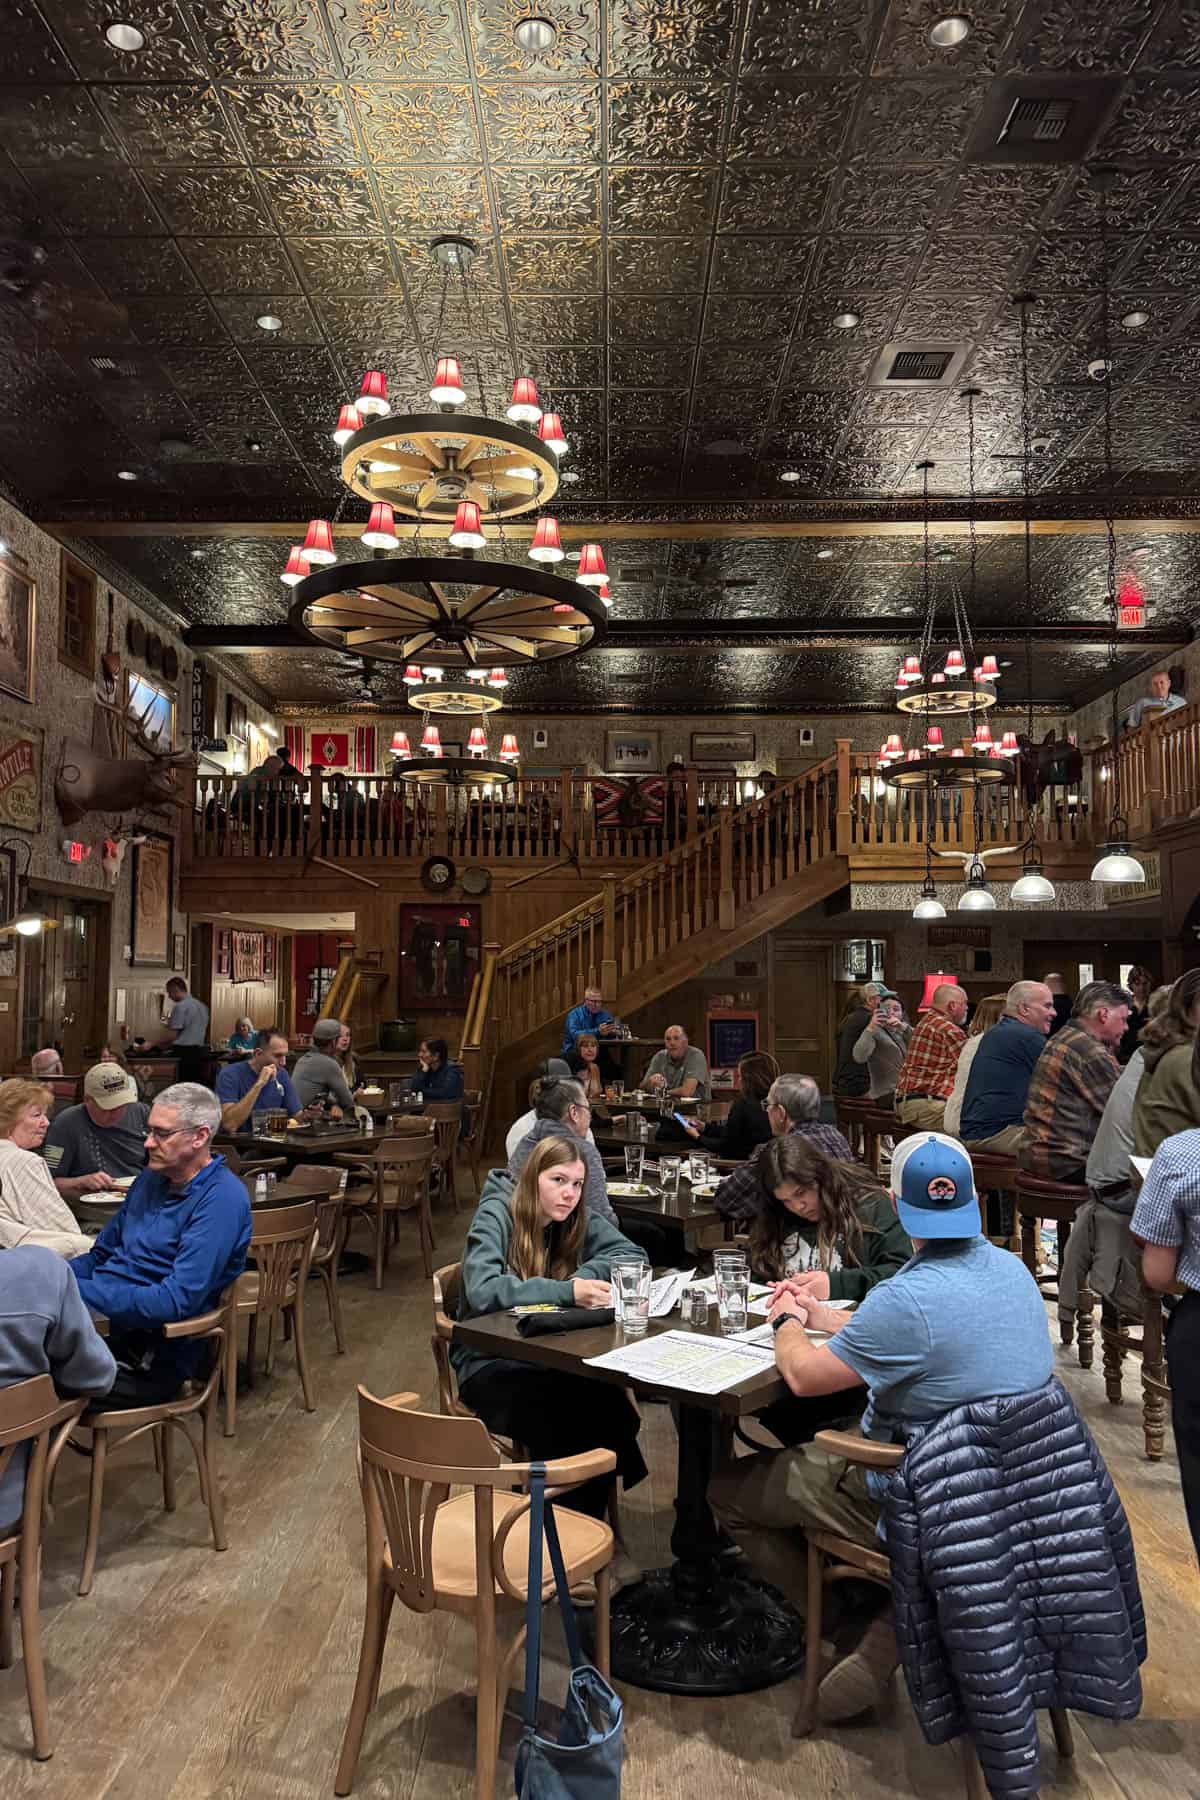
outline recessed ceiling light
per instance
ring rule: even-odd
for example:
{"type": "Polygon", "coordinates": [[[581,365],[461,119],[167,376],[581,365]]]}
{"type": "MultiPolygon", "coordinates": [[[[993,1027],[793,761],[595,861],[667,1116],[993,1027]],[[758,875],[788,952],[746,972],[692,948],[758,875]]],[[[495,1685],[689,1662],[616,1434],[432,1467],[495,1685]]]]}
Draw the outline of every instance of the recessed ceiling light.
{"type": "Polygon", "coordinates": [[[542,17],[535,16],[523,19],[514,28],[514,38],[519,48],[529,54],[543,54],[553,46],[558,35],[557,30],[552,22],[542,17]]]}
{"type": "Polygon", "coordinates": [[[106,26],[104,34],[107,42],[114,48],[123,52],[138,52],[144,47],[145,37],[142,31],[135,26],[127,22],[114,21],[106,26]]]}
{"type": "Polygon", "coordinates": [[[576,484],[580,479],[580,475],[578,471],[559,471],[559,480],[560,484],[576,484]]]}
{"type": "Polygon", "coordinates": [[[970,34],[971,26],[970,20],[961,15],[949,15],[937,21],[932,25],[928,33],[928,41],[932,47],[940,49],[953,49],[963,43],[970,34]]]}
{"type": "Polygon", "coordinates": [[[281,330],[283,322],[278,316],[271,313],[265,313],[256,317],[256,323],[259,328],[268,332],[275,332],[281,330]]]}
{"type": "Polygon", "coordinates": [[[117,472],[119,479],[131,482],[137,479],[136,472],[128,469],[122,469],[117,472]]]}
{"type": "Polygon", "coordinates": [[[846,330],[853,329],[861,323],[861,316],[858,312],[851,310],[845,310],[834,315],[832,322],[836,328],[846,330]]]}
{"type": "Polygon", "coordinates": [[[780,479],[785,482],[794,483],[801,481],[801,475],[799,471],[795,470],[786,470],[781,472],[780,479]]]}
{"type": "Polygon", "coordinates": [[[822,560],[832,559],[834,553],[831,548],[823,548],[816,552],[817,559],[822,560]]]}
{"type": "Polygon", "coordinates": [[[201,559],[204,555],[203,549],[199,548],[192,548],[189,554],[194,559],[201,559]]]}
{"type": "Polygon", "coordinates": [[[255,454],[263,452],[263,444],[261,440],[253,435],[248,435],[245,439],[245,446],[248,451],[255,454]]]}
{"type": "Polygon", "coordinates": [[[1150,312],[1144,309],[1134,309],[1122,316],[1120,322],[1124,328],[1132,330],[1139,329],[1149,322],[1150,312]]]}

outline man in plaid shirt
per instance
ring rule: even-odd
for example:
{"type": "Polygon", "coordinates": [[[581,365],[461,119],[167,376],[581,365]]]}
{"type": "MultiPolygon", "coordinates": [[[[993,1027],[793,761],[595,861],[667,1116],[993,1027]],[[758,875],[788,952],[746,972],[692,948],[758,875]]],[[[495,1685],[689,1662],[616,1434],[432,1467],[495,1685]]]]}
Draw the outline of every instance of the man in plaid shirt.
{"type": "Polygon", "coordinates": [[[1121,1073],[1114,1051],[1124,1035],[1132,1002],[1129,991],[1111,982],[1095,981],[1086,985],[1077,996],[1070,1020],[1047,1043],[1034,1068],[1028,1092],[1024,1120],[1026,1139],[1017,1154],[1021,1167],[1036,1175],[1068,1183],[1085,1184],[1087,1159],[1110,1093],[1121,1073]]]}
{"type": "Polygon", "coordinates": [[[945,983],[933,990],[930,1008],[915,1029],[896,1082],[894,1106],[900,1121],[917,1130],[943,1130],[946,1101],[953,1090],[960,1050],[966,1038],[962,1028],[969,1005],[964,991],[955,984],[945,983]]]}
{"type": "MultiPolygon", "coordinates": [[[[781,1075],[769,1088],[766,1101],[766,1111],[774,1137],[795,1133],[804,1136],[831,1160],[853,1162],[854,1158],[848,1142],[839,1130],[820,1121],[821,1094],[818,1084],[811,1077],[800,1075],[781,1075]]],[[[718,1185],[714,1198],[715,1207],[727,1219],[747,1221],[757,1214],[763,1199],[757,1164],[768,1147],[764,1144],[758,1146],[749,1160],[728,1174],[718,1185]]]]}

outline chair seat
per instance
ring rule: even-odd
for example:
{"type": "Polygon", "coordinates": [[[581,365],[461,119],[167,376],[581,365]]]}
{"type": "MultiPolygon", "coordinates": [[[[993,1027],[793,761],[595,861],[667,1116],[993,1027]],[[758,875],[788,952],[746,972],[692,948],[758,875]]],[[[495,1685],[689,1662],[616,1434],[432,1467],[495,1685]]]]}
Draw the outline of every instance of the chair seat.
{"type": "MultiPolygon", "coordinates": [[[[476,1595],[474,1492],[467,1492],[448,1500],[438,1509],[432,1544],[432,1574],[438,1607],[470,1615],[474,1611],[476,1595]]],[[[565,1568],[570,1584],[590,1577],[610,1560],[613,1552],[613,1535],[609,1526],[584,1514],[572,1512],[559,1505],[555,1509],[565,1568]]],[[[523,1596],[526,1588],[529,1546],[528,1514],[515,1525],[504,1546],[504,1566],[508,1580],[523,1596]]],[[[494,1516],[498,1529],[506,1515],[524,1504],[522,1495],[494,1492],[494,1516]]],[[[552,1589],[553,1577],[548,1552],[543,1551],[543,1586],[552,1589]]],[[[513,1609],[523,1605],[497,1589],[497,1607],[513,1609]]]]}
{"type": "Polygon", "coordinates": [[[1067,1202],[1078,1206],[1086,1202],[1091,1196],[1086,1185],[1065,1182],[1032,1174],[1022,1169],[1017,1170],[1017,1190],[1020,1197],[1036,1200],[1067,1202]]]}

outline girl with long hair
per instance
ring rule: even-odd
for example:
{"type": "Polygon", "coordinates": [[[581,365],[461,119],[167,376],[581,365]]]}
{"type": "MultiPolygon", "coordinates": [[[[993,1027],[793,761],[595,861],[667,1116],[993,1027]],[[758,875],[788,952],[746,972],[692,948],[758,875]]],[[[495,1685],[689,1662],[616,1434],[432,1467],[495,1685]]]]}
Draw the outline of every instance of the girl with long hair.
{"type": "Polygon", "coordinates": [[[1197,1051],[1197,1029],[1200,1024],[1200,969],[1191,969],[1173,984],[1165,1007],[1148,1020],[1140,1033],[1145,1063],[1134,1101],[1133,1126],[1136,1155],[1151,1158],[1165,1138],[1200,1125],[1200,1055],[1197,1051]]]}
{"type": "MultiPolygon", "coordinates": [[[[517,1306],[544,1305],[601,1310],[611,1307],[610,1271],[615,1261],[645,1261],[644,1254],[600,1214],[581,1204],[586,1172],[577,1138],[549,1136],[536,1143],[516,1182],[499,1169],[489,1176],[471,1224],[461,1266],[459,1321],[517,1306]]],[[[602,1446],[617,1452],[617,1471],[626,1488],[636,1484],[647,1472],[636,1440],[641,1421],[625,1390],[555,1370],[452,1344],[450,1350],[462,1400],[494,1433],[513,1438],[534,1458],[564,1457],[602,1446]]],[[[571,1495],[571,1508],[603,1517],[611,1484],[607,1478],[585,1484],[571,1495]]]]}
{"type": "Polygon", "coordinates": [[[724,1121],[711,1121],[702,1127],[689,1121],[681,1128],[689,1138],[702,1144],[706,1151],[729,1160],[746,1161],[758,1146],[769,1141],[772,1135],[765,1104],[770,1087],[781,1072],[777,1059],[768,1053],[755,1051],[744,1055],[737,1064],[738,1095],[724,1121]]]}

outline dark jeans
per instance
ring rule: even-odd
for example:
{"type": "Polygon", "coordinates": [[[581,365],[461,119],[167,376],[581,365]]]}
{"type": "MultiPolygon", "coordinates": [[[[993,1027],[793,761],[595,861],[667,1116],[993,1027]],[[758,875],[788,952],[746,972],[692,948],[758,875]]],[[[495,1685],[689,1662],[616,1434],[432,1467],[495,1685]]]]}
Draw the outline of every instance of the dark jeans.
{"type": "MultiPolygon", "coordinates": [[[[510,1359],[494,1359],[470,1376],[460,1387],[460,1398],[494,1433],[513,1438],[532,1459],[568,1457],[597,1447],[617,1452],[617,1472],[626,1488],[636,1485],[648,1472],[636,1440],[641,1420],[623,1388],[510,1359]]],[[[612,1478],[602,1476],[575,1489],[564,1502],[570,1509],[603,1518],[612,1478]]]]}
{"type": "MultiPolygon", "coordinates": [[[[160,1405],[177,1397],[187,1376],[173,1356],[169,1361],[156,1352],[162,1344],[162,1338],[147,1332],[111,1333],[108,1346],[118,1365],[113,1386],[106,1395],[93,1401],[88,1411],[103,1411],[160,1405]]],[[[211,1365],[203,1355],[198,1373],[202,1379],[211,1365]]],[[[200,1349],[210,1353],[210,1346],[204,1345],[200,1349]]]]}
{"type": "Polygon", "coordinates": [[[1200,1561],[1200,1293],[1188,1292],[1171,1313],[1166,1330],[1167,1351],[1170,1375],[1172,1420],[1186,1512],[1196,1554],[1200,1561]]]}

